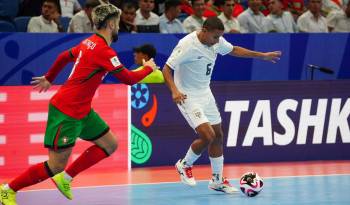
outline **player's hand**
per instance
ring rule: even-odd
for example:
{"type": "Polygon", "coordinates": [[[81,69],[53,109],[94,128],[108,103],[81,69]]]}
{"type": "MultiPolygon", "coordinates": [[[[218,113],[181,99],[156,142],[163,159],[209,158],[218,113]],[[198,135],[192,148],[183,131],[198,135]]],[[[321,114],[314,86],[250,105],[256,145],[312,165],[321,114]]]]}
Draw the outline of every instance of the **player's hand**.
{"type": "Polygon", "coordinates": [[[182,105],[185,101],[186,98],[187,100],[187,95],[184,94],[178,91],[176,91],[172,93],[172,97],[174,102],[177,104],[178,104],[182,105]]]}
{"type": "Polygon", "coordinates": [[[33,77],[31,83],[33,85],[35,90],[39,90],[39,93],[44,92],[45,92],[50,88],[52,84],[44,77],[46,76],[42,76],[40,77],[33,77]]]}
{"type": "Polygon", "coordinates": [[[145,61],[143,58],[143,66],[148,66],[152,68],[153,70],[154,71],[159,69],[159,68],[155,63],[153,58],[149,59],[148,61],[145,61]]]}
{"type": "Polygon", "coordinates": [[[271,63],[276,63],[279,59],[280,61],[280,57],[282,53],[280,52],[282,51],[272,51],[274,52],[269,52],[263,53],[263,55],[262,59],[268,61],[273,62],[271,63]]]}

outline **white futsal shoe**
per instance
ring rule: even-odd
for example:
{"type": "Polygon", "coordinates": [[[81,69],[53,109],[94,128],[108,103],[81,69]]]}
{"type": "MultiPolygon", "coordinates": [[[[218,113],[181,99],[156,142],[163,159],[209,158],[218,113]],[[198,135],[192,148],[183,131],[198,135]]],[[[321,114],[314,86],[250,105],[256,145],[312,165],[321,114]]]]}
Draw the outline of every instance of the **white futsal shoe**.
{"type": "Polygon", "coordinates": [[[238,192],[239,190],[233,187],[230,183],[226,178],[222,178],[222,180],[215,180],[213,177],[209,182],[208,188],[213,190],[223,192],[229,194],[233,194],[238,192]]]}
{"type": "Polygon", "coordinates": [[[180,159],[175,165],[175,166],[177,170],[180,175],[181,181],[185,184],[191,186],[195,186],[196,184],[196,182],[192,174],[192,166],[186,166],[186,162],[184,160],[180,159]]]}

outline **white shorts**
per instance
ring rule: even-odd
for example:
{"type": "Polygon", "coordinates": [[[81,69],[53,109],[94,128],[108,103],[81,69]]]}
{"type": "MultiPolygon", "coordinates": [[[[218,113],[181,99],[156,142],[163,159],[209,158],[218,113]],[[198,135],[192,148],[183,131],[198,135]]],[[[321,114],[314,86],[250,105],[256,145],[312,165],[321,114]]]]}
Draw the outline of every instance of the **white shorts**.
{"type": "Polygon", "coordinates": [[[194,96],[187,96],[187,100],[186,98],[184,103],[181,105],[177,104],[179,108],[180,111],[191,127],[194,129],[198,127],[201,124],[209,122],[211,125],[215,125],[221,123],[221,116],[216,104],[215,98],[211,92],[210,91],[207,95],[201,96],[200,97],[194,96]]]}

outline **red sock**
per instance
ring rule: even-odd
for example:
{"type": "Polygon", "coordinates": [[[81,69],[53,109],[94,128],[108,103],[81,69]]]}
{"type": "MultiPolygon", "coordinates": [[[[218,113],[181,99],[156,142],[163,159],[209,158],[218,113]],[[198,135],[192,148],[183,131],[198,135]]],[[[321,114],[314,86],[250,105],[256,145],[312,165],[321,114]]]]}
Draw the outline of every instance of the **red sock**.
{"type": "Polygon", "coordinates": [[[23,173],[17,177],[9,183],[9,187],[15,191],[17,191],[25,187],[33,185],[45,180],[49,178],[51,174],[51,171],[45,165],[46,161],[32,166],[29,168],[23,173]]]}
{"type": "Polygon", "coordinates": [[[96,145],[94,145],[85,150],[83,154],[82,154],[66,169],[66,173],[73,178],[78,174],[83,171],[87,169],[100,161],[105,158],[109,156],[104,150],[96,145]]]}

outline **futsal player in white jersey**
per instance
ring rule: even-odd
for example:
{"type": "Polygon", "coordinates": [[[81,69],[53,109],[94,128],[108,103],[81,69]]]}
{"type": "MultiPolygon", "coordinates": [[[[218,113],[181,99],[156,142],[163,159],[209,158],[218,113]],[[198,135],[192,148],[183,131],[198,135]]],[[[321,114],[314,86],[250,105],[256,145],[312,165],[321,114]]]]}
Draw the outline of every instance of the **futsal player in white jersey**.
{"type": "Polygon", "coordinates": [[[209,182],[209,188],[226,193],[233,193],[237,191],[223,176],[223,133],[221,125],[221,117],[219,112],[213,95],[210,88],[211,75],[214,67],[217,54],[224,55],[229,54],[233,56],[257,58],[273,62],[274,64],[279,58],[282,53],[278,51],[270,52],[258,52],[249,50],[238,46],[234,46],[223,38],[224,26],[221,20],[216,17],[211,17],[205,21],[201,30],[192,32],[179,41],[177,45],[168,59],[163,69],[164,79],[172,94],[172,98],[191,127],[195,130],[199,137],[193,142],[184,158],[179,160],[175,166],[180,175],[182,182],[188,185],[193,186],[197,185],[192,174],[192,165],[206,148],[208,150],[212,171],[212,178],[209,182]],[[174,70],[174,79],[172,72],[174,70]]]}

